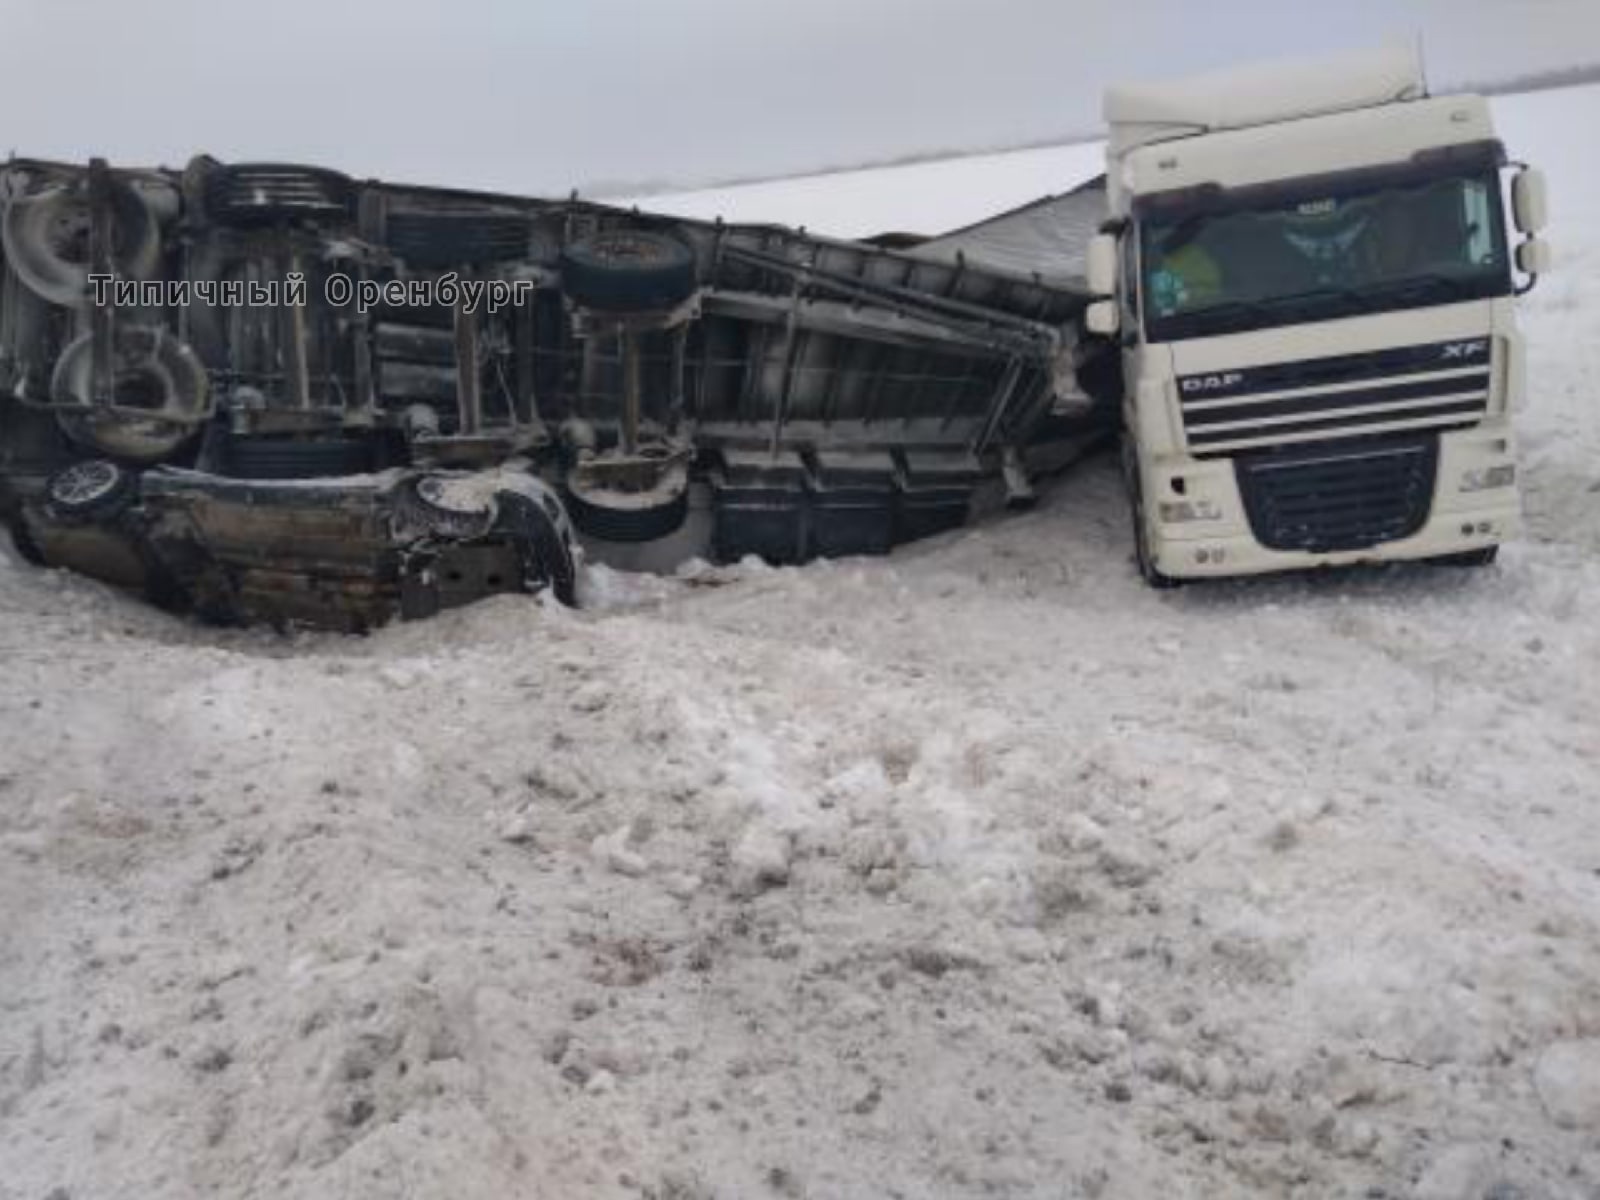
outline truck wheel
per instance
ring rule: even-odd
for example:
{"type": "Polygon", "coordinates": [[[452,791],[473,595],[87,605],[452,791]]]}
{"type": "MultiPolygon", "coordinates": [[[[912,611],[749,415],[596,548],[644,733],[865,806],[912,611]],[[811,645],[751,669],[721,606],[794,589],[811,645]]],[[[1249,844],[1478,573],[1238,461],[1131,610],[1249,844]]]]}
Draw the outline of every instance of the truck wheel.
{"type": "Polygon", "coordinates": [[[520,260],[529,257],[530,225],[522,215],[511,213],[462,209],[430,212],[392,212],[387,219],[386,243],[396,256],[415,266],[439,267],[520,260]]]}
{"type": "Polygon", "coordinates": [[[51,476],[45,487],[46,507],[51,516],[63,521],[80,522],[111,517],[126,509],[132,502],[137,492],[137,477],[117,464],[105,459],[90,459],[71,464],[51,476]]]}
{"type": "MultiPolygon", "coordinates": [[[[88,278],[90,271],[90,207],[86,188],[62,184],[17,198],[7,207],[0,229],[5,258],[28,288],[47,302],[65,307],[77,307],[88,302],[88,278]]],[[[161,252],[159,218],[146,194],[122,179],[113,179],[111,186],[112,262],[119,277],[138,281],[151,277],[159,264],[161,252]]]]}
{"type": "Polygon", "coordinates": [[[637,543],[652,541],[672,534],[683,525],[688,513],[688,492],[681,492],[663,502],[646,506],[629,505],[625,506],[608,503],[611,495],[605,492],[582,492],[569,489],[566,495],[567,506],[575,526],[585,534],[607,541],[637,543]]]}
{"type": "Polygon", "coordinates": [[[1461,568],[1478,568],[1490,566],[1497,560],[1499,545],[1494,545],[1474,550],[1433,557],[1427,560],[1431,565],[1461,568]]]}
{"type": "Polygon", "coordinates": [[[668,309],[690,297],[696,288],[696,263],[693,251],[684,243],[671,236],[641,230],[621,229],[604,231],[569,244],[561,254],[562,287],[568,297],[581,306],[603,312],[628,313],[668,309]]]}
{"type": "Polygon", "coordinates": [[[86,333],[68,345],[55,364],[51,385],[53,400],[67,410],[58,413],[57,422],[70,439],[103,455],[140,464],[155,463],[172,454],[190,440],[209,413],[209,375],[192,349],[160,327],[119,324],[114,333],[112,397],[122,408],[149,410],[148,418],[128,412],[96,412],[90,407],[93,395],[93,337],[86,333]]]}
{"type": "Polygon", "coordinates": [[[1166,575],[1156,567],[1150,553],[1145,528],[1143,505],[1141,501],[1136,505],[1134,514],[1135,530],[1135,549],[1138,568],[1145,583],[1152,588],[1159,590],[1171,590],[1182,586],[1182,580],[1166,575]]]}
{"type": "Polygon", "coordinates": [[[585,457],[567,472],[564,484],[567,507],[577,528],[588,535],[608,541],[634,543],[654,541],[674,533],[685,521],[688,510],[689,465],[686,448],[663,442],[650,442],[637,448],[633,454],[610,453],[596,457],[585,457]]]}
{"type": "Polygon", "coordinates": [[[1149,587],[1160,590],[1170,590],[1181,586],[1182,581],[1161,572],[1156,566],[1150,553],[1145,518],[1145,509],[1137,463],[1129,442],[1123,442],[1123,465],[1125,482],[1129,496],[1133,527],[1136,561],[1140,575],[1149,587]]]}
{"type": "Polygon", "coordinates": [[[323,168],[276,163],[246,163],[218,166],[206,178],[204,188],[206,208],[216,222],[237,227],[252,227],[299,219],[327,221],[348,217],[356,190],[353,182],[344,174],[323,168]]]}

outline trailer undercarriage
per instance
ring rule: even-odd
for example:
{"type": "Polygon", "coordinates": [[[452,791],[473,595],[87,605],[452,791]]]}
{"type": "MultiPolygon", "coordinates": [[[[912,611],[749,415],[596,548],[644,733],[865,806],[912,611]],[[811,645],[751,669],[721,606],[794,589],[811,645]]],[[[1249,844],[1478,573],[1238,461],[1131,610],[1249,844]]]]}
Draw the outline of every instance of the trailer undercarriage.
{"type": "Polygon", "coordinates": [[[549,591],[570,604],[576,547],[626,560],[757,555],[775,562],[874,552],[963,523],[985,480],[1025,502],[1034,464],[1069,456],[1105,433],[1114,417],[1114,389],[1095,387],[1095,348],[1078,335],[1087,295],[1081,281],[986,259],[970,234],[897,247],[822,239],[792,229],[667,218],[578,200],[550,201],[352,180],[324,168],[218,162],[202,156],[178,172],[14,160],[0,172],[0,512],[29,556],[94,575],[212,619],[365,628],[503,591],[549,591]]]}

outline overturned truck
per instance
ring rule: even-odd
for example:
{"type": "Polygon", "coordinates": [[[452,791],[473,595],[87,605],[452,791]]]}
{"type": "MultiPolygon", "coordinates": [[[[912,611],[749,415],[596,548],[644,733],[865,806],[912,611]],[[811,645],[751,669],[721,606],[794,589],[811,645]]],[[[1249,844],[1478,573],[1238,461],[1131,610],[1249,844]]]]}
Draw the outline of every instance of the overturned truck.
{"type": "Polygon", "coordinates": [[[362,629],[504,591],[545,591],[573,603],[576,546],[627,562],[870,554],[965,522],[981,485],[1025,502],[1032,470],[1071,457],[1115,421],[1116,387],[1077,333],[1088,296],[1076,265],[1105,208],[1094,187],[1053,210],[1052,256],[1007,260],[1008,221],[939,238],[838,242],[779,227],[696,222],[600,205],[354,181],[328,169],[276,164],[223,164],[202,156],[180,171],[12,160],[0,173],[0,512],[26,556],[90,574],[207,618],[362,629]]]}

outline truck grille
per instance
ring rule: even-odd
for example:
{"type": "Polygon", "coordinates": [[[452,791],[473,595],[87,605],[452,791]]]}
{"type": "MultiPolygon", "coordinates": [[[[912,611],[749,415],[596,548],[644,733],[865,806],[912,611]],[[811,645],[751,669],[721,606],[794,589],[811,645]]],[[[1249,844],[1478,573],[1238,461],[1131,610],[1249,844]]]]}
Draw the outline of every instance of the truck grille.
{"type": "Polygon", "coordinates": [[[1251,449],[1413,429],[1443,430],[1475,424],[1486,413],[1490,386],[1490,344],[1487,338],[1395,348],[1388,350],[1179,377],[1178,385],[1189,450],[1198,457],[1213,457],[1251,449]]]}
{"type": "Polygon", "coordinates": [[[1257,540],[1269,549],[1326,552],[1364,548],[1413,535],[1427,519],[1434,489],[1438,439],[1431,434],[1420,438],[1369,438],[1285,451],[1242,455],[1235,462],[1236,475],[1248,518],[1257,540]]]}

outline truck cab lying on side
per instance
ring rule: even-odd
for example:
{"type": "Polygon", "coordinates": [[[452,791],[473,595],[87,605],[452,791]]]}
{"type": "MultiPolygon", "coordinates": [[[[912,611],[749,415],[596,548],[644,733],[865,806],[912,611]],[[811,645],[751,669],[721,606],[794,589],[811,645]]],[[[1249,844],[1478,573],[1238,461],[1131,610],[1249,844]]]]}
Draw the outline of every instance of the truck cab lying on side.
{"type": "Polygon", "coordinates": [[[1106,97],[1109,220],[1088,250],[1089,330],[1121,340],[1125,460],[1140,569],[1150,584],[1372,561],[1419,559],[1467,565],[1487,564],[1519,524],[1512,416],[1524,389],[1524,354],[1512,303],[1547,265],[1544,184],[1538,172],[1508,161],[1483,97],[1430,97],[1414,52],[1394,48],[1356,58],[1111,90],[1106,97]],[[1520,244],[1512,248],[1505,212],[1507,195],[1520,244]]]}

